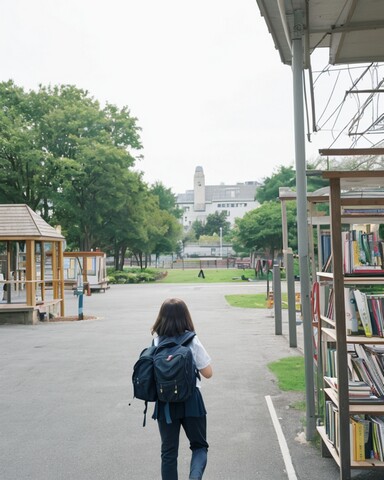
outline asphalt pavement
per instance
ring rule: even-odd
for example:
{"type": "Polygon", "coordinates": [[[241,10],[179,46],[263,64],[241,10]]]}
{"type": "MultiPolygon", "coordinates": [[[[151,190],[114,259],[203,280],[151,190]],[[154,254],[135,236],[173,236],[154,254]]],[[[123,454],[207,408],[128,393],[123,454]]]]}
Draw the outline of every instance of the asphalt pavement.
{"type": "MultiPolygon", "coordinates": [[[[297,326],[298,349],[289,347],[287,317],[283,313],[283,335],[275,335],[275,321],[271,310],[235,308],[226,303],[225,295],[266,292],[266,283],[200,284],[176,285],[166,284],[114,285],[106,292],[84,297],[84,314],[95,318],[81,321],[43,322],[34,326],[0,325],[0,480],[160,480],[160,442],[156,422],[149,417],[146,428],[142,427],[143,402],[132,398],[131,374],[133,365],[142,349],[151,342],[150,329],[165,298],[178,297],[185,300],[190,309],[198,335],[213,359],[214,377],[203,381],[203,394],[208,412],[209,460],[204,480],[337,480],[340,471],[332,459],[322,458],[319,447],[304,439],[305,412],[296,408],[297,402],[305,399],[303,394],[281,392],[266,364],[277,359],[302,354],[302,325],[297,326]],[[266,399],[271,401],[288,448],[284,457],[281,448],[282,439],[276,433],[266,399]],[[290,461],[293,470],[287,469],[290,461]]],[[[179,455],[179,479],[187,479],[190,454],[186,440],[182,434],[179,455]]],[[[66,316],[77,315],[77,300],[70,291],[66,293],[66,316]]],[[[353,477],[360,480],[384,478],[370,473],[355,472],[353,477]]]]}

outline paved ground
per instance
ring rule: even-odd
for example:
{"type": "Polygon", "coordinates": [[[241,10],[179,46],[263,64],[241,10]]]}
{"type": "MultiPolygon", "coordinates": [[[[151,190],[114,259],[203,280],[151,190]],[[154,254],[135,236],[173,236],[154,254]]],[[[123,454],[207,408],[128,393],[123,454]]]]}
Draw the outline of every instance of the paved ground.
{"type": "MultiPolygon", "coordinates": [[[[305,414],[291,407],[301,396],[280,392],[273,376],[266,366],[268,362],[291,355],[301,355],[300,349],[289,348],[287,322],[283,318],[283,336],[274,336],[274,319],[268,310],[232,308],[225,301],[224,294],[266,292],[266,285],[261,283],[217,285],[143,285],[113,286],[109,291],[84,298],[84,315],[96,315],[97,319],[78,322],[44,323],[34,326],[0,326],[0,480],[159,480],[159,438],[156,423],[149,418],[147,428],[142,428],[143,401],[134,400],[130,406],[132,390],[130,381],[132,366],[142,348],[150,342],[150,328],[164,299],[173,296],[183,298],[190,308],[198,334],[213,358],[214,378],[203,383],[203,393],[208,411],[210,452],[205,480],[284,480],[288,478],[277,438],[267,406],[266,395],[271,397],[287,441],[297,479],[335,480],[339,478],[339,471],[332,459],[323,459],[317,447],[302,441],[305,414]]],[[[188,445],[183,438],[180,448],[179,479],[188,479],[188,445]]],[[[76,298],[68,293],[66,304],[66,315],[75,315],[77,310],[76,298]]],[[[384,477],[355,473],[354,478],[364,480],[384,477]]],[[[298,344],[302,345],[302,330],[298,326],[298,344]]]]}

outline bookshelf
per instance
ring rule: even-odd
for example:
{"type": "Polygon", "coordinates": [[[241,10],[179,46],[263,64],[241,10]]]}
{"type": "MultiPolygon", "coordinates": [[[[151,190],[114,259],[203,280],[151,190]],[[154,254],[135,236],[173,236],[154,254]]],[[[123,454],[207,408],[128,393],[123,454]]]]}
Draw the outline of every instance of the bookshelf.
{"type": "Polygon", "coordinates": [[[323,453],[333,457],[340,467],[340,480],[351,480],[351,469],[363,469],[382,470],[384,479],[384,461],[372,458],[356,461],[351,454],[351,417],[373,415],[377,416],[384,415],[384,400],[371,403],[358,399],[350,400],[349,381],[349,357],[351,347],[362,348],[367,345],[384,346],[384,338],[377,336],[368,337],[348,334],[347,329],[345,297],[345,286],[361,286],[384,285],[384,275],[344,275],[345,266],[344,261],[342,224],[364,224],[384,223],[384,171],[327,171],[322,174],[324,179],[328,179],[330,184],[329,199],[330,212],[329,219],[331,238],[332,262],[332,273],[318,271],[317,278],[321,288],[320,298],[321,310],[318,334],[319,350],[321,350],[321,362],[318,362],[318,375],[323,377],[324,406],[319,410],[324,415],[323,424],[317,427],[322,440],[323,453]],[[330,350],[334,350],[335,360],[335,375],[337,379],[337,390],[331,388],[325,379],[326,373],[324,369],[327,361],[327,355],[330,350]],[[324,290],[330,286],[333,291],[332,303],[333,307],[332,318],[329,318],[325,309],[326,297],[324,290]],[[328,420],[333,414],[333,421],[328,420]],[[330,434],[330,423],[333,429],[330,434]]]}

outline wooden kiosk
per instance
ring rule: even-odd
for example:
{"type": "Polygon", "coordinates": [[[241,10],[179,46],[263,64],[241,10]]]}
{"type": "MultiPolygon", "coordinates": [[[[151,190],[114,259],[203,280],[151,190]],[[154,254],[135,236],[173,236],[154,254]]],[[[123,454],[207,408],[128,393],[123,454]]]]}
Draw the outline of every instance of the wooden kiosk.
{"type": "Polygon", "coordinates": [[[94,291],[101,291],[105,292],[108,287],[106,264],[106,254],[98,250],[93,251],[83,252],[78,251],[72,252],[64,252],[64,279],[65,287],[73,289],[77,287],[79,274],[82,278],[83,284],[89,292],[94,291]]]}
{"type": "Polygon", "coordinates": [[[63,263],[63,249],[64,237],[25,204],[1,204],[0,209],[0,323],[12,323],[35,324],[41,319],[49,320],[51,316],[64,315],[64,286],[63,263]],[[48,283],[51,289],[46,288],[48,283]]]}

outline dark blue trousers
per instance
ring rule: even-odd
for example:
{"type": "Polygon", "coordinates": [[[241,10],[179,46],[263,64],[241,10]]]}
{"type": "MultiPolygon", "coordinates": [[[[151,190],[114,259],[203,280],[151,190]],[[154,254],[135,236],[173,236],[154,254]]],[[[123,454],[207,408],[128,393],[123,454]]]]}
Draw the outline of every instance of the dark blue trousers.
{"type": "Polygon", "coordinates": [[[192,453],[190,468],[190,479],[198,480],[202,479],[207,461],[208,444],[206,440],[206,415],[199,417],[185,417],[178,419],[173,419],[171,424],[167,424],[165,420],[163,421],[159,420],[158,424],[162,443],[161,448],[161,470],[162,480],[178,480],[178,473],[177,464],[179,444],[180,427],[182,426],[189,440],[192,453]]]}

